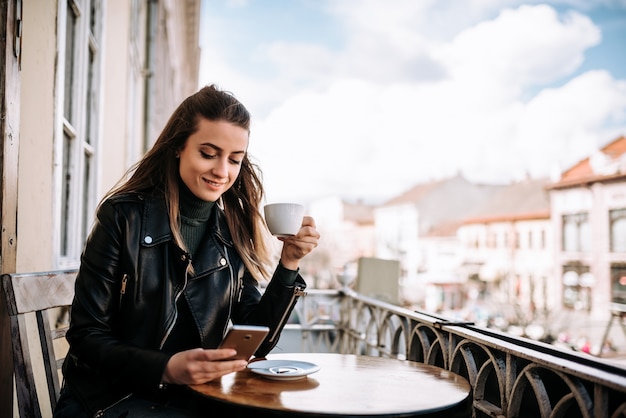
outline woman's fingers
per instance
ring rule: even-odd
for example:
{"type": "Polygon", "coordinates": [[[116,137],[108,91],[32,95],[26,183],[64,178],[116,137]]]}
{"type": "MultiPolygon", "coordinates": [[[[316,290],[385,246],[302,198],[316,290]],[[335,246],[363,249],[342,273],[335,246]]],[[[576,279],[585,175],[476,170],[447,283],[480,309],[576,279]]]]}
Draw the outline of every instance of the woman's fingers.
{"type": "Polygon", "coordinates": [[[163,376],[164,383],[181,384],[201,384],[218,378],[224,375],[244,369],[248,363],[244,360],[226,360],[235,355],[236,351],[232,349],[225,349],[207,350],[199,348],[176,353],[171,357],[166,366],[163,376]]]}
{"type": "Polygon", "coordinates": [[[297,234],[291,237],[284,237],[278,238],[283,242],[283,246],[281,254],[281,263],[287,268],[294,270],[298,268],[299,262],[302,258],[311,252],[317,246],[320,235],[316,228],[315,220],[309,216],[305,216],[303,219],[302,226],[297,234]]]}

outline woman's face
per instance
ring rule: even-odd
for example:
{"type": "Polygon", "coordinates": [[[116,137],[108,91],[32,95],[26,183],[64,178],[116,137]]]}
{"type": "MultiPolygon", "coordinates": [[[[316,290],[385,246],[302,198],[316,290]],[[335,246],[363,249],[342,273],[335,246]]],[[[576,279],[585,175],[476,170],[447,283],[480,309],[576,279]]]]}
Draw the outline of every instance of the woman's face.
{"type": "Polygon", "coordinates": [[[245,155],[248,144],[248,130],[224,121],[211,121],[204,118],[199,118],[197,131],[189,137],[179,155],[180,162],[179,167],[180,176],[185,184],[195,196],[204,201],[215,201],[233,185],[240,171],[242,161],[245,155]]]}

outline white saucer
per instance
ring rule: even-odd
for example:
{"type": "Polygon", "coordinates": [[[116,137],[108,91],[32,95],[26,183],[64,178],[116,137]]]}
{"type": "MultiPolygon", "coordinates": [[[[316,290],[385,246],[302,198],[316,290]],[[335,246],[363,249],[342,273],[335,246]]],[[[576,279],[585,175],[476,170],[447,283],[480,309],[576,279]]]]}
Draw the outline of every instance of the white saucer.
{"type": "Polygon", "coordinates": [[[293,380],[300,379],[319,370],[321,367],[313,363],[291,360],[262,360],[250,363],[247,367],[253,372],[270,379],[279,380],[293,380]]]}

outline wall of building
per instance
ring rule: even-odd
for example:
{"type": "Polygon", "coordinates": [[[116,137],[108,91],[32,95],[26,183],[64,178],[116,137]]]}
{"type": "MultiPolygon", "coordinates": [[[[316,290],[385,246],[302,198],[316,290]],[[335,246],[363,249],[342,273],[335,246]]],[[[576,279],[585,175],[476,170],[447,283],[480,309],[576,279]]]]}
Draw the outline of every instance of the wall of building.
{"type": "MultiPolygon", "coordinates": [[[[97,130],[100,136],[95,152],[99,169],[96,176],[96,202],[117,183],[129,167],[141,158],[147,147],[153,143],[170,113],[182,99],[197,90],[199,51],[198,42],[199,0],[149,2],[136,0],[109,0],[102,2],[103,26],[102,38],[97,46],[102,62],[98,70],[101,76],[100,95],[95,105],[98,112],[97,130]],[[146,61],[149,3],[154,7],[154,28],[158,33],[159,44],[153,49],[155,65],[150,69],[146,61]],[[154,108],[145,108],[148,103],[159,103],[159,113],[145,115],[154,108]],[[146,81],[150,77],[154,82],[147,101],[146,95],[146,81]],[[145,125],[153,126],[152,137],[147,139],[145,125]],[[179,52],[173,55],[167,52],[174,49],[179,52]]],[[[59,3],[55,0],[23,1],[23,33],[21,79],[21,112],[18,187],[18,218],[17,271],[40,271],[61,268],[58,263],[58,235],[54,230],[59,228],[57,219],[61,185],[58,149],[58,143],[62,140],[62,126],[57,115],[60,92],[56,82],[62,60],[59,50],[58,33],[65,34],[64,18],[59,15],[59,3]]]]}
{"type": "Polygon", "coordinates": [[[513,257],[513,270],[520,280],[521,292],[523,306],[541,311],[553,311],[560,308],[555,293],[556,289],[554,267],[553,234],[551,228],[551,223],[549,219],[542,220],[530,220],[515,222],[515,230],[519,238],[519,248],[515,249],[513,257]]]}
{"type": "Polygon", "coordinates": [[[138,160],[143,152],[141,140],[142,134],[143,105],[142,70],[145,45],[136,43],[131,35],[131,31],[142,35],[146,32],[142,24],[131,29],[131,22],[140,23],[145,21],[145,2],[138,2],[139,6],[133,15],[129,0],[107,0],[105,12],[105,25],[103,45],[104,55],[102,89],[103,94],[102,107],[100,157],[102,161],[98,184],[98,195],[101,196],[114,186],[131,164],[138,160]]]}
{"type": "Polygon", "coordinates": [[[52,263],[52,234],[50,233],[52,222],[53,180],[53,158],[54,94],[56,46],[56,31],[57,1],[22,2],[24,19],[23,28],[21,76],[21,114],[18,183],[18,210],[17,271],[32,271],[48,269],[52,263]]]}
{"type": "Polygon", "coordinates": [[[622,182],[606,183],[597,182],[590,186],[582,186],[563,189],[556,189],[551,192],[552,200],[552,222],[556,237],[563,237],[563,228],[562,221],[563,215],[579,212],[588,212],[591,232],[591,244],[588,251],[572,252],[563,251],[562,242],[554,242],[556,258],[555,268],[558,281],[558,294],[562,296],[563,288],[563,267],[566,263],[578,261],[589,267],[593,280],[591,288],[591,305],[590,318],[595,321],[608,321],[610,314],[608,307],[611,300],[611,282],[610,271],[611,263],[626,261],[626,254],[620,253],[612,253],[609,249],[610,236],[609,213],[611,209],[626,208],[626,183],[622,182]]]}

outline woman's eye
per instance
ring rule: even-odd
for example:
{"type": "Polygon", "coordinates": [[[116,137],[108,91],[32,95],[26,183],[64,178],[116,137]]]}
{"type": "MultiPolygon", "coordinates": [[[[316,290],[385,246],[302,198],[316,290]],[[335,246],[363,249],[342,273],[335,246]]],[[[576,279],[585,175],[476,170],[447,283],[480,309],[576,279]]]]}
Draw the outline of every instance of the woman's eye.
{"type": "Polygon", "coordinates": [[[242,161],[233,159],[230,160],[232,164],[237,165],[241,165],[242,161]]]}
{"type": "Polygon", "coordinates": [[[205,153],[207,152],[201,151],[200,150],[201,157],[207,159],[211,159],[216,158],[216,155],[205,153]]]}

